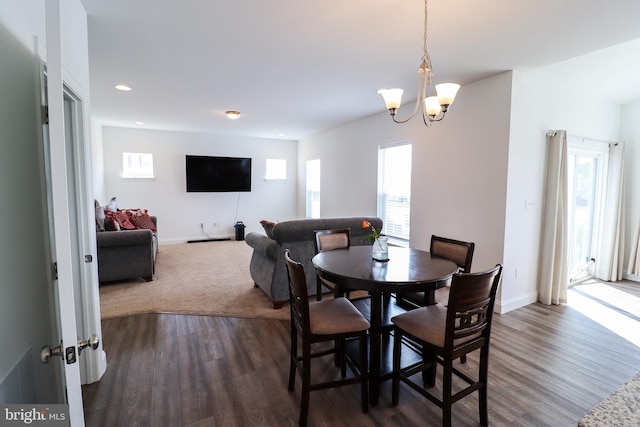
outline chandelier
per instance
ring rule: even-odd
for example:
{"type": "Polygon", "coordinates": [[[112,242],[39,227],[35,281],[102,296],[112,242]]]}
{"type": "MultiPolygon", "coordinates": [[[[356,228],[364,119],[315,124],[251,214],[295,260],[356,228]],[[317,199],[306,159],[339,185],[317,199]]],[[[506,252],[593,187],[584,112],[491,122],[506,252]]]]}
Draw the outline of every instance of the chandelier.
{"type": "Polygon", "coordinates": [[[427,127],[431,126],[432,122],[439,121],[443,119],[449,107],[454,101],[460,85],[453,83],[446,83],[435,85],[437,96],[427,96],[427,89],[432,83],[433,75],[431,59],[427,49],[427,23],[428,17],[427,6],[428,0],[425,0],[424,9],[424,21],[423,54],[421,64],[418,71],[419,75],[418,93],[414,109],[410,116],[403,120],[396,119],[396,113],[400,106],[403,90],[398,88],[392,89],[382,89],[377,92],[383,96],[386,106],[390,113],[395,123],[404,123],[410,120],[417,112],[420,107],[424,123],[427,127]]]}

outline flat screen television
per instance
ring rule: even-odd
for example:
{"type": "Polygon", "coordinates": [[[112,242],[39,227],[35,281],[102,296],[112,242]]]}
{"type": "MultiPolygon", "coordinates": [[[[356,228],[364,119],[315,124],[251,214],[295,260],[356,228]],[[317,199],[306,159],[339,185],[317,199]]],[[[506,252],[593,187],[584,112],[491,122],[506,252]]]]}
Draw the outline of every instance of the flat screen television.
{"type": "Polygon", "coordinates": [[[208,156],[186,155],[186,188],[187,192],[247,192],[251,191],[251,158],[218,157],[208,156]]]}

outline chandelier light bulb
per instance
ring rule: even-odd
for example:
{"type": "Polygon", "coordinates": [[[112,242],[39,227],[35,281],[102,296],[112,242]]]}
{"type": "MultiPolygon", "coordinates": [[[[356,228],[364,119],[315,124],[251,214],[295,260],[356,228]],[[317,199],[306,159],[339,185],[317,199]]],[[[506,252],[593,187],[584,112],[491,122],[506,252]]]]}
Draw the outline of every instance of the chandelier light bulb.
{"type": "Polygon", "coordinates": [[[401,104],[401,100],[403,93],[403,89],[396,88],[394,89],[382,89],[377,92],[383,96],[387,109],[395,109],[399,108],[401,104]]]}
{"type": "Polygon", "coordinates": [[[426,111],[428,116],[432,118],[436,117],[442,111],[442,107],[440,104],[438,97],[434,96],[426,97],[424,101],[426,111]]]}
{"type": "Polygon", "coordinates": [[[451,105],[454,101],[457,93],[460,87],[460,85],[453,83],[442,83],[444,84],[439,84],[435,86],[439,103],[442,105],[451,105]]]}
{"type": "Polygon", "coordinates": [[[225,112],[226,116],[230,119],[235,120],[239,118],[242,112],[230,110],[225,112]]]}

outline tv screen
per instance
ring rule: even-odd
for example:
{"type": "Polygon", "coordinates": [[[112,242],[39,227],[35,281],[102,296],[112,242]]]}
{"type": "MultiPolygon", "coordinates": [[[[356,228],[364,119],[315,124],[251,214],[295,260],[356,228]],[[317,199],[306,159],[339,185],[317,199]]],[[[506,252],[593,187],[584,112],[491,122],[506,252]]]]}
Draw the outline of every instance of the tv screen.
{"type": "Polygon", "coordinates": [[[251,191],[251,158],[239,158],[186,155],[186,184],[187,192],[247,192],[251,191]]]}

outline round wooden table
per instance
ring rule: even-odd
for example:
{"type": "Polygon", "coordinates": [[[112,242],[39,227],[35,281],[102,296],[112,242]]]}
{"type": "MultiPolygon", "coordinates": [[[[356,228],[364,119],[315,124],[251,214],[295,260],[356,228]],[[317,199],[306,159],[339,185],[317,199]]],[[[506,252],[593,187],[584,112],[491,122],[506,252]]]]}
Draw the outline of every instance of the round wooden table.
{"type": "Polygon", "coordinates": [[[407,248],[389,246],[389,261],[379,262],[372,259],[372,246],[352,246],[348,248],[321,252],[313,257],[312,261],[319,274],[336,284],[341,294],[346,290],[364,290],[370,292],[370,304],[368,309],[354,301],[355,305],[369,318],[371,324],[370,333],[370,404],[378,405],[380,381],[384,379],[382,373],[382,334],[384,324],[395,314],[391,308],[390,298],[382,298],[392,293],[415,292],[422,291],[426,292],[427,303],[433,303],[433,293],[436,289],[445,285],[458,268],[454,262],[433,256],[428,252],[407,248]]]}

